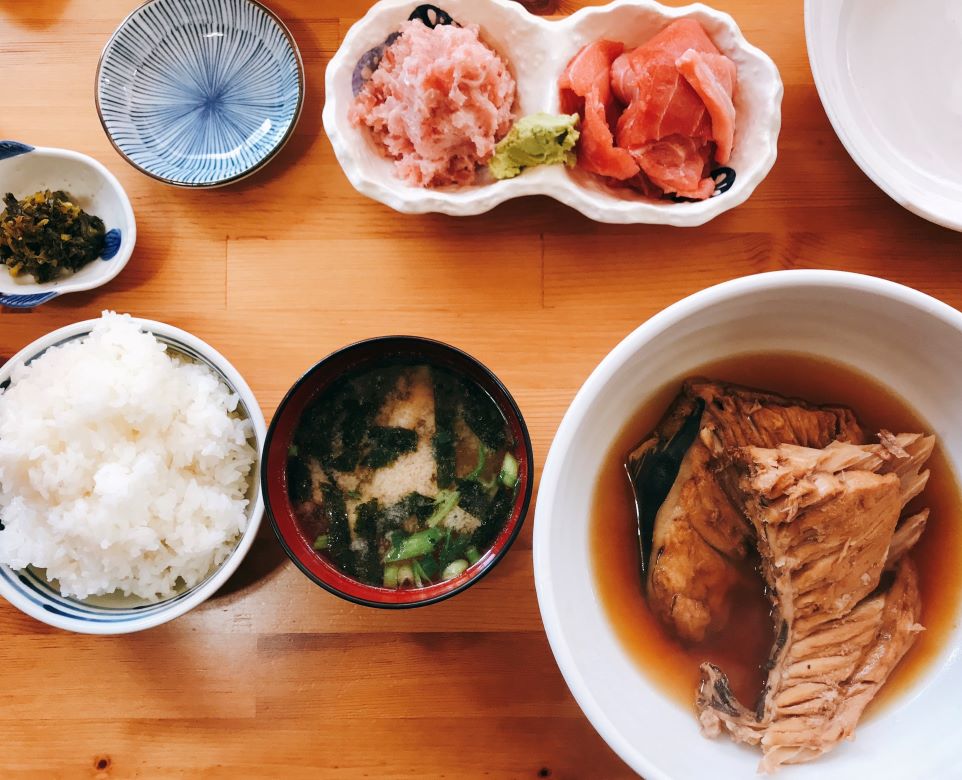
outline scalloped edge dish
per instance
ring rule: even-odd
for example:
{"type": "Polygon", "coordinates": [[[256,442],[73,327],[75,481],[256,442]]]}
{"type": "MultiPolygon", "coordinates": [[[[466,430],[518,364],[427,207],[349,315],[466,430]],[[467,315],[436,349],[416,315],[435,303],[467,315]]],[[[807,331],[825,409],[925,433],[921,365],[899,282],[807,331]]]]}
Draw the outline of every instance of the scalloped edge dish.
{"type": "Polygon", "coordinates": [[[406,184],[395,175],[392,163],[379,154],[368,134],[352,126],[347,114],[353,97],[351,81],[356,64],[367,51],[387,39],[419,4],[413,0],[382,0],[351,28],[327,68],[323,123],[338,161],[353,186],[361,193],[406,214],[436,212],[458,216],[479,215],[508,200],[527,195],[548,195],[596,221],[623,224],[638,223],[697,226],[744,202],[774,166],[781,120],[782,82],[776,65],[765,53],[747,42],[732,16],[700,4],[669,8],[651,0],[617,0],[605,6],[585,8],[558,21],[536,17],[512,0],[446,0],[441,7],[459,22],[479,25],[482,39],[506,60],[518,83],[518,117],[541,111],[559,113],[558,78],[573,55],[585,44],[607,36],[633,46],[640,45],[671,21],[690,16],[701,23],[720,50],[737,64],[739,88],[736,92],[736,143],[730,166],[738,172],[734,184],[704,201],[692,202],[655,201],[615,190],[593,175],[556,165],[530,168],[517,178],[456,188],[425,189],[406,184]]]}

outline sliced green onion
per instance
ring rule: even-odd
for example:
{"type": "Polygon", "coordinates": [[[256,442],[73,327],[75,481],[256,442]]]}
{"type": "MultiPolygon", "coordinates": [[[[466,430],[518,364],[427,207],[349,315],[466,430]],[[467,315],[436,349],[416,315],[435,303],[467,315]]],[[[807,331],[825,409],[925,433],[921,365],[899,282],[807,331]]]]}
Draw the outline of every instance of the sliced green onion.
{"type": "Polygon", "coordinates": [[[477,548],[473,544],[465,550],[465,556],[470,564],[472,565],[480,560],[481,556],[477,548]]]}
{"type": "Polygon", "coordinates": [[[398,542],[392,539],[392,547],[384,557],[384,563],[392,563],[417,558],[432,552],[443,535],[441,530],[434,528],[429,528],[402,539],[398,542]]]}
{"type": "Polygon", "coordinates": [[[468,560],[458,559],[448,564],[442,573],[442,580],[446,581],[456,578],[465,572],[469,566],[468,560]]]}
{"type": "Polygon", "coordinates": [[[519,465],[517,459],[509,452],[505,454],[499,477],[501,484],[508,488],[513,488],[516,484],[518,480],[518,473],[519,465]]]}
{"type": "Polygon", "coordinates": [[[323,550],[328,548],[329,542],[329,534],[320,534],[315,540],[313,544],[313,549],[317,551],[323,550]]]}
{"type": "Polygon", "coordinates": [[[391,546],[390,551],[384,556],[384,560],[387,560],[390,555],[397,552],[401,547],[401,543],[404,538],[404,534],[399,531],[389,531],[383,536],[391,546]]]}
{"type": "Polygon", "coordinates": [[[418,560],[418,564],[425,578],[432,579],[437,576],[439,569],[438,563],[432,556],[425,556],[418,560]]]}
{"type": "Polygon", "coordinates": [[[399,587],[405,585],[409,585],[414,584],[414,573],[410,564],[405,563],[398,566],[397,585],[399,587]]]}
{"type": "Polygon", "coordinates": [[[385,566],[383,573],[383,585],[387,588],[398,588],[399,572],[399,564],[389,564],[385,566]]]}
{"type": "Polygon", "coordinates": [[[292,444],[289,446],[288,453],[289,457],[297,457],[299,453],[299,450],[296,444],[292,444]]]}
{"type": "Polygon", "coordinates": [[[414,559],[411,564],[415,585],[418,587],[423,587],[424,581],[426,578],[418,561],[414,559]]]}
{"type": "Polygon", "coordinates": [[[427,519],[426,524],[429,528],[433,528],[439,524],[457,505],[460,499],[460,493],[455,490],[441,490],[437,495],[435,502],[435,508],[433,512],[427,519]]]}

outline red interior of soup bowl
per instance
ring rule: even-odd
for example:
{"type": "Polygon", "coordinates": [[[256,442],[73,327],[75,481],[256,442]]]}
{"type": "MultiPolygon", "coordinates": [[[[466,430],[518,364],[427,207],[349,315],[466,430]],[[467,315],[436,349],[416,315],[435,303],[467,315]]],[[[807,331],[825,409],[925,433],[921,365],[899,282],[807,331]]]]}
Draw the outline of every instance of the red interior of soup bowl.
{"type": "Polygon", "coordinates": [[[449,597],[467,588],[488,572],[507,551],[519,532],[527,511],[532,491],[533,458],[529,434],[520,411],[508,391],[492,372],[466,353],[441,342],[410,336],[390,336],[363,341],[341,349],[319,362],[297,381],[282,401],[268,430],[262,462],[262,486],[268,515],[279,540],[287,553],[302,571],[315,582],[334,594],[359,604],[389,608],[423,606],[449,597]],[[364,584],[342,573],[329,559],[315,551],[297,523],[289,497],[286,481],[288,451],[303,412],[331,383],[346,374],[393,360],[421,363],[442,367],[473,380],[491,396],[505,416],[515,443],[513,453],[519,463],[519,487],[511,515],[492,545],[479,560],[458,577],[422,588],[392,589],[364,584]]]}

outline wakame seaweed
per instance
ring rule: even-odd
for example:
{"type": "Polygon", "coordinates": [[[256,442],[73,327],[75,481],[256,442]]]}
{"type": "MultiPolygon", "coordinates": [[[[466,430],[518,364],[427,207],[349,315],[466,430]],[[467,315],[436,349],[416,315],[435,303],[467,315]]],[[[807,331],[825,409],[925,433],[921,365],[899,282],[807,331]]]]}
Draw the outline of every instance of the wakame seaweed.
{"type": "Polygon", "coordinates": [[[328,431],[334,417],[332,409],[322,404],[316,403],[304,411],[294,435],[294,443],[301,458],[307,455],[314,457],[324,463],[330,455],[330,445],[328,431]]]}
{"type": "Polygon", "coordinates": [[[402,453],[414,451],[417,446],[417,435],[415,431],[402,428],[377,426],[374,421],[386,397],[396,382],[397,371],[392,371],[390,380],[383,377],[341,381],[332,386],[319,401],[305,411],[295,437],[295,443],[309,454],[319,459],[328,468],[343,472],[353,471],[358,465],[380,468],[393,463],[402,453]]]}
{"type": "Polygon", "coordinates": [[[468,479],[462,479],[457,481],[457,488],[460,494],[459,506],[470,514],[478,518],[483,518],[488,508],[489,500],[488,491],[481,483],[476,480],[468,479]]]}
{"type": "Polygon", "coordinates": [[[356,517],[354,531],[356,539],[365,541],[364,548],[355,552],[356,577],[369,584],[380,584],[383,576],[383,565],[380,558],[378,547],[378,530],[381,508],[377,498],[359,505],[356,509],[356,517]]]}
{"type": "Polygon", "coordinates": [[[331,485],[324,485],[323,490],[324,496],[323,511],[326,516],[328,528],[328,551],[337,566],[349,576],[357,577],[357,570],[354,552],[351,548],[351,536],[345,499],[341,491],[331,485]]]}
{"type": "Polygon", "coordinates": [[[420,524],[433,512],[435,505],[434,499],[413,491],[397,502],[383,509],[379,516],[379,529],[383,532],[400,529],[405,522],[414,516],[420,524]]]}
{"type": "Polygon", "coordinates": [[[344,402],[344,415],[341,428],[341,452],[339,456],[331,459],[331,466],[342,471],[349,471],[355,468],[363,457],[362,447],[371,419],[376,412],[376,408],[365,404],[362,400],[350,399],[344,402]]]}
{"type": "Polygon", "coordinates": [[[367,432],[367,451],[362,460],[362,465],[374,468],[379,468],[392,464],[401,454],[416,451],[418,441],[417,432],[410,429],[395,427],[386,427],[374,426],[367,432]]]}
{"type": "Polygon", "coordinates": [[[288,458],[286,469],[286,477],[289,496],[294,503],[301,503],[310,499],[312,492],[312,482],[309,466],[301,459],[293,456],[288,458]]]}
{"type": "Polygon", "coordinates": [[[507,438],[505,419],[495,401],[479,386],[469,382],[462,382],[461,391],[463,395],[463,417],[465,422],[486,447],[492,450],[497,450],[504,446],[507,438]]]}
{"type": "Polygon", "coordinates": [[[460,384],[453,376],[445,371],[436,369],[432,371],[435,399],[435,434],[432,440],[432,446],[436,464],[438,486],[443,489],[451,487],[454,483],[456,471],[456,449],[454,427],[459,408],[460,384]]]}
{"type": "Polygon", "coordinates": [[[32,275],[38,283],[48,282],[65,273],[77,271],[98,257],[103,252],[106,232],[104,222],[99,217],[89,214],[76,205],[72,196],[63,191],[44,190],[19,200],[11,193],[7,193],[3,200],[5,208],[0,215],[0,261],[7,266],[12,276],[32,275]]]}
{"type": "Polygon", "coordinates": [[[482,523],[473,534],[473,543],[478,549],[483,550],[491,546],[510,514],[515,499],[516,487],[508,488],[501,486],[488,506],[484,514],[480,517],[482,523]]]}
{"type": "Polygon", "coordinates": [[[330,398],[324,403],[316,403],[305,411],[294,440],[300,449],[317,458],[327,467],[342,471],[351,471],[356,467],[362,456],[360,447],[376,409],[362,403],[350,385],[345,383],[333,389],[330,398]]]}

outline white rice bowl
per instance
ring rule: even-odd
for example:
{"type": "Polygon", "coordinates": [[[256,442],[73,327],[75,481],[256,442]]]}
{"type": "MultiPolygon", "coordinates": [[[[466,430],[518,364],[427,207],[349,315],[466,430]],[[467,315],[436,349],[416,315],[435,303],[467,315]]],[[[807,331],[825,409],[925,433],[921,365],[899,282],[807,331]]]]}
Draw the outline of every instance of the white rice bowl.
{"type": "Polygon", "coordinates": [[[157,602],[198,584],[228,557],[248,525],[248,491],[256,456],[251,422],[237,413],[239,399],[209,367],[170,354],[153,335],[142,332],[130,317],[107,312],[86,337],[51,348],[28,365],[15,366],[9,387],[0,395],[0,563],[17,570],[32,566],[58,587],[62,595],[81,599],[117,593],[157,602]]]}

